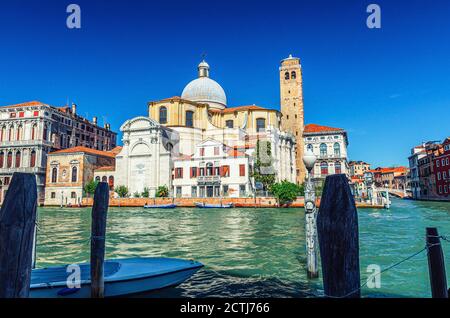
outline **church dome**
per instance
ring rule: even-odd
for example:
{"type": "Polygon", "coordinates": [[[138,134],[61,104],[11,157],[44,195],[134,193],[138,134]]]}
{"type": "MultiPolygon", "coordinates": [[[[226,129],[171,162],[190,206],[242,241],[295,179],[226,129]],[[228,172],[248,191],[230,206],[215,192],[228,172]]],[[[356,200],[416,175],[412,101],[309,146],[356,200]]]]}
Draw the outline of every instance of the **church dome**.
{"type": "Polygon", "coordinates": [[[204,103],[208,103],[212,108],[222,109],[226,107],[227,100],[226,99],[226,95],[222,87],[215,81],[209,78],[209,66],[206,61],[202,61],[198,67],[199,74],[199,78],[196,79],[190,82],[184,89],[181,96],[184,100],[185,99],[192,101],[204,103]]]}

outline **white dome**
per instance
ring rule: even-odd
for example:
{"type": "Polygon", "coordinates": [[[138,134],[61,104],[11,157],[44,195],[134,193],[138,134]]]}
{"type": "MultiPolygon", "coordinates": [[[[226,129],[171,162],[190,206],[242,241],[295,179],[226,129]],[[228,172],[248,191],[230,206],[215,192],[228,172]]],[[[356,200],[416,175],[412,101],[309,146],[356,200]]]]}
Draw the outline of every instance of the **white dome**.
{"type": "Polygon", "coordinates": [[[188,100],[197,102],[208,103],[213,108],[217,108],[222,109],[226,107],[227,102],[225,93],[222,87],[215,81],[209,78],[209,66],[206,61],[202,61],[198,66],[199,74],[199,78],[192,81],[185,87],[182,93],[181,98],[188,100]]]}

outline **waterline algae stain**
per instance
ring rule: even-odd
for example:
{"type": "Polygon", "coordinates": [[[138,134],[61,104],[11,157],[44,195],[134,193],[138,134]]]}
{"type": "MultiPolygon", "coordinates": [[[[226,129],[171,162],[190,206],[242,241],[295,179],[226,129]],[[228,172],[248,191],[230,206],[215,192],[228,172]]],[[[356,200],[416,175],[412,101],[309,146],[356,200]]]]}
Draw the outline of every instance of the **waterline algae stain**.
{"type": "MultiPolygon", "coordinates": [[[[162,256],[196,260],[205,264],[205,268],[197,273],[188,281],[177,287],[141,296],[150,297],[204,297],[208,296],[227,297],[311,297],[323,295],[321,279],[309,282],[306,276],[304,209],[211,209],[206,212],[202,209],[146,210],[142,208],[110,208],[107,228],[106,259],[114,258],[162,256]]],[[[372,277],[374,264],[384,269],[423,248],[425,227],[437,227],[442,235],[450,235],[450,203],[422,202],[393,199],[391,210],[359,210],[358,217],[360,236],[360,258],[361,280],[372,277]]],[[[39,210],[39,224],[37,258],[37,267],[85,262],[89,260],[90,209],[74,209],[44,208],[39,210]]],[[[379,283],[363,287],[361,291],[362,297],[431,297],[425,252],[380,275],[379,283]]],[[[443,242],[444,256],[450,255],[450,243],[443,242]]]]}

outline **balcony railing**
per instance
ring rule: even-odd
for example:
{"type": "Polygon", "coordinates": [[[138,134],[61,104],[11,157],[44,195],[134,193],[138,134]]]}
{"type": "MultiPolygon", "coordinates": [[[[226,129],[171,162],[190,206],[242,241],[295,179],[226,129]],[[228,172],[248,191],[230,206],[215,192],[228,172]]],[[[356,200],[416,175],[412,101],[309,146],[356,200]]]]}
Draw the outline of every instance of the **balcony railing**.
{"type": "Polygon", "coordinates": [[[46,172],[46,168],[40,167],[21,167],[17,168],[11,167],[13,168],[0,168],[0,174],[13,174],[14,172],[25,173],[33,173],[31,174],[40,173],[44,173],[46,172]]]}
{"type": "Polygon", "coordinates": [[[53,146],[53,144],[51,141],[37,140],[18,140],[13,141],[1,141],[0,144],[1,147],[8,147],[27,146],[33,146],[40,145],[53,146]]]}
{"type": "Polygon", "coordinates": [[[200,183],[208,183],[215,184],[220,183],[221,179],[220,176],[198,176],[197,178],[197,182],[200,183]]]}

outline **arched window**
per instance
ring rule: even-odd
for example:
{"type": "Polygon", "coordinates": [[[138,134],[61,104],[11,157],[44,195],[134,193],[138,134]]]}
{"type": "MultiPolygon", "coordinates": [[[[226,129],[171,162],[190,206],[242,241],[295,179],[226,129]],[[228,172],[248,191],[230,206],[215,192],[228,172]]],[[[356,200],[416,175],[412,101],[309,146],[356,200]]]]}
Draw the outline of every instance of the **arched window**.
{"type": "Polygon", "coordinates": [[[100,177],[98,176],[96,176],[95,179],[96,182],[100,182],[100,177]]]}
{"type": "Polygon", "coordinates": [[[7,168],[11,168],[12,166],[12,155],[13,157],[11,150],[9,153],[8,151],[7,158],[7,168]]]}
{"type": "Polygon", "coordinates": [[[0,141],[4,141],[6,138],[6,128],[4,125],[1,129],[0,136],[0,141]]]}
{"type": "Polygon", "coordinates": [[[31,130],[31,139],[34,140],[36,139],[37,127],[36,123],[35,125],[34,123],[31,130]]]}
{"type": "Polygon", "coordinates": [[[326,162],[322,162],[320,166],[321,168],[321,175],[324,176],[328,175],[328,163],[326,162]]]}
{"type": "Polygon", "coordinates": [[[30,167],[35,167],[36,165],[36,151],[32,150],[31,152],[30,159],[30,167]]]}
{"type": "Polygon", "coordinates": [[[335,172],[336,174],[340,174],[342,173],[341,164],[339,161],[335,163],[335,172]]]}
{"type": "Polygon", "coordinates": [[[48,133],[48,129],[46,124],[44,124],[43,133],[43,140],[46,141],[47,141],[48,133]]]}
{"type": "Polygon", "coordinates": [[[229,128],[234,128],[234,124],[233,120],[227,120],[226,123],[226,127],[229,128]]]}
{"type": "Polygon", "coordinates": [[[17,167],[17,168],[21,166],[21,152],[19,151],[16,152],[15,161],[15,167],[17,167]]]}
{"type": "Polygon", "coordinates": [[[265,119],[263,118],[259,118],[257,119],[256,120],[256,126],[257,132],[261,132],[265,131],[266,125],[265,119]]]}
{"type": "Polygon", "coordinates": [[[334,155],[338,157],[340,157],[340,144],[336,142],[333,147],[334,149],[334,155]]]}
{"type": "Polygon", "coordinates": [[[3,168],[4,166],[4,152],[2,152],[4,151],[0,152],[0,168],[3,168]]]}
{"type": "Polygon", "coordinates": [[[102,177],[102,182],[107,182],[107,177],[105,176],[102,177]]]}
{"type": "Polygon", "coordinates": [[[57,169],[55,166],[53,169],[52,167],[51,181],[52,183],[56,183],[57,181],[57,169]]]}
{"type": "Polygon", "coordinates": [[[291,73],[291,79],[296,79],[296,73],[297,72],[293,71],[291,73]]]}
{"type": "Polygon", "coordinates": [[[14,129],[12,125],[9,130],[9,139],[7,140],[12,141],[13,139],[14,133],[14,129]]]}
{"type": "Polygon", "coordinates": [[[72,168],[72,176],[71,178],[72,182],[77,182],[77,174],[78,170],[76,166],[75,166],[73,167],[72,168]]]}
{"type": "Polygon", "coordinates": [[[60,138],[59,143],[61,148],[65,147],[64,146],[64,135],[60,135],[60,138]]]}
{"type": "Polygon", "coordinates": [[[289,76],[289,72],[285,72],[285,80],[289,80],[290,74],[289,76]]]}
{"type": "Polygon", "coordinates": [[[323,144],[320,144],[320,155],[321,157],[325,157],[327,154],[327,145],[325,143],[321,143],[323,144]]]}
{"type": "Polygon", "coordinates": [[[213,164],[211,163],[207,163],[206,168],[206,175],[208,176],[212,176],[213,174],[213,164]]]}
{"type": "Polygon", "coordinates": [[[109,176],[109,180],[108,181],[110,190],[113,190],[114,188],[114,176],[109,176]]]}
{"type": "Polygon", "coordinates": [[[167,122],[167,108],[163,106],[164,107],[160,107],[159,112],[159,120],[160,124],[166,124],[167,122]]]}
{"type": "Polygon", "coordinates": [[[186,119],[185,126],[188,127],[193,127],[193,118],[194,112],[192,111],[186,111],[186,119]]]}
{"type": "Polygon", "coordinates": [[[23,130],[21,125],[19,126],[18,127],[16,133],[16,140],[21,140],[22,136],[22,130],[23,130]]]}
{"type": "Polygon", "coordinates": [[[312,152],[313,150],[313,145],[312,144],[308,144],[307,146],[307,150],[312,152]]]}

